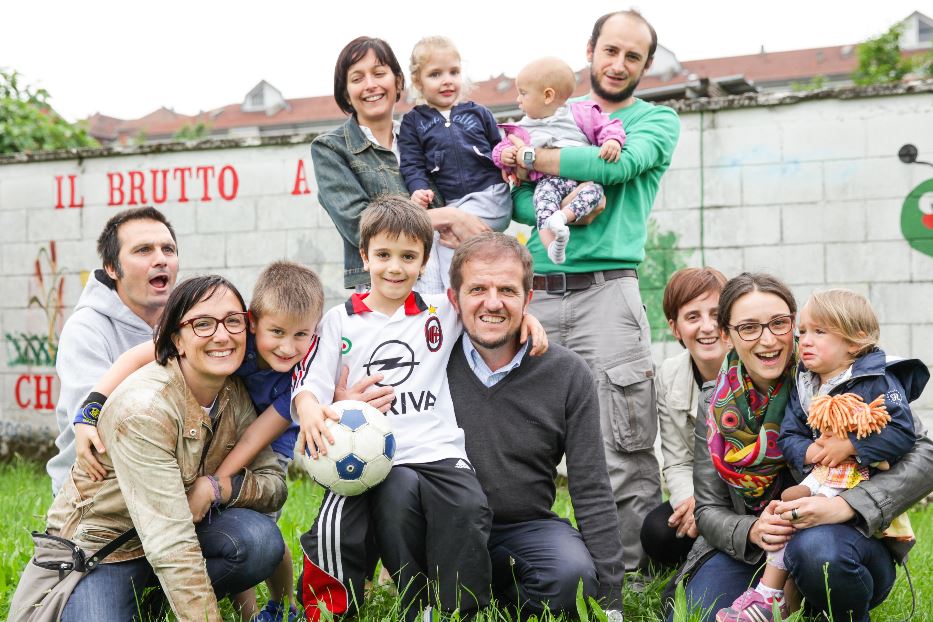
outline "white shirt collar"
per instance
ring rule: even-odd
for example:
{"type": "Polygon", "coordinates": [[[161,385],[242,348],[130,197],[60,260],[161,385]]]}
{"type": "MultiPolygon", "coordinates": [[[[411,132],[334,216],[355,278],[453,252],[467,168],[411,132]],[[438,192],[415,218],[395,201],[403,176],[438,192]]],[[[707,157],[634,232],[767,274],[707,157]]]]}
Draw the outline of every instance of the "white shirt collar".
{"type": "MultiPolygon", "coordinates": [[[[396,160],[400,162],[400,154],[398,144],[398,137],[400,129],[400,121],[393,119],[393,143],[390,149],[395,156],[396,160]]],[[[366,138],[374,144],[386,148],[375,137],[372,131],[367,126],[359,125],[360,128],[366,138]]]]}
{"type": "Polygon", "coordinates": [[[509,373],[520,365],[523,357],[528,347],[527,341],[520,347],[511,361],[499,369],[494,371],[490,369],[477,350],[465,330],[462,336],[462,341],[465,357],[471,369],[484,386],[489,387],[493,386],[504,378],[509,373]]]}

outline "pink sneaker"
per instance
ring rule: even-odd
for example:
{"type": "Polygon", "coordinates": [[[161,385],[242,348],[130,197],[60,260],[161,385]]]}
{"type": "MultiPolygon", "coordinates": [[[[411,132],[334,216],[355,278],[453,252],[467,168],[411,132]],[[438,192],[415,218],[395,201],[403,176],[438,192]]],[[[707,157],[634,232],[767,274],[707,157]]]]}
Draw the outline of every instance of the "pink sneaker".
{"type": "MultiPolygon", "coordinates": [[[[750,588],[736,599],[730,607],[722,609],[715,615],[716,622],[770,622],[774,621],[772,604],[762,595],[753,588],[750,588]]],[[[778,607],[782,618],[790,614],[786,601],[778,607]]]]}

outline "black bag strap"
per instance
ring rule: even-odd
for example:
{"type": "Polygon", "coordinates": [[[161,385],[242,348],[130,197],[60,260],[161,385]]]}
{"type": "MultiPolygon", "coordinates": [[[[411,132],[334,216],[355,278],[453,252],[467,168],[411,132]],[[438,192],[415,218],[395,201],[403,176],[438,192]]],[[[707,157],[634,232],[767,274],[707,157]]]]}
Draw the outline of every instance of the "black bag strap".
{"type": "Polygon", "coordinates": [[[85,560],[86,573],[92,570],[108,556],[131,539],[137,536],[137,531],[135,527],[132,527],[104,546],[85,560]]]}

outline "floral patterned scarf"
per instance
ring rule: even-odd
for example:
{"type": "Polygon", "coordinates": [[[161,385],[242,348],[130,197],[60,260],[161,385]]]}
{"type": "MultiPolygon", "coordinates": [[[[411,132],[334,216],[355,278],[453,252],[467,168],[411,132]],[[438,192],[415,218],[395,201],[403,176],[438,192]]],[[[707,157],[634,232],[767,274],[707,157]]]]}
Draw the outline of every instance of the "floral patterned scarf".
{"type": "Polygon", "coordinates": [[[765,395],[757,391],[734,350],[729,350],[720,371],[707,419],[707,441],[713,463],[721,478],[740,495],[749,511],[759,512],[777,495],[777,479],[787,464],[776,442],[790,392],[793,388],[796,353],[792,356],[787,369],[765,395]]]}

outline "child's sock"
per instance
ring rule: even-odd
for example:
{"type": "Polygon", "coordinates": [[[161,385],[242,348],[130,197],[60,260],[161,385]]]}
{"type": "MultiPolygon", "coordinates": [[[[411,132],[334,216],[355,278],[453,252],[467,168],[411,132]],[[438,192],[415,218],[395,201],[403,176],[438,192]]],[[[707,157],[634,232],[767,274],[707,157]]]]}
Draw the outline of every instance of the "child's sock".
{"type": "Polygon", "coordinates": [[[565,252],[569,237],[569,228],[565,227],[565,231],[561,233],[556,233],[556,237],[547,248],[547,253],[550,260],[556,264],[563,264],[566,259],[565,252]]]}
{"type": "Polygon", "coordinates": [[[567,219],[566,215],[562,212],[558,210],[545,221],[545,227],[555,234],[555,239],[548,246],[547,251],[549,259],[556,264],[562,264],[566,261],[565,251],[570,235],[570,230],[566,223],[567,219]]]}
{"type": "Polygon", "coordinates": [[[567,228],[567,217],[560,209],[548,217],[544,226],[556,234],[560,234],[563,230],[567,228]]]}
{"type": "Polygon", "coordinates": [[[771,588],[760,582],[755,589],[755,590],[765,598],[769,603],[775,601],[779,606],[783,606],[784,602],[784,590],[771,588]]]}

